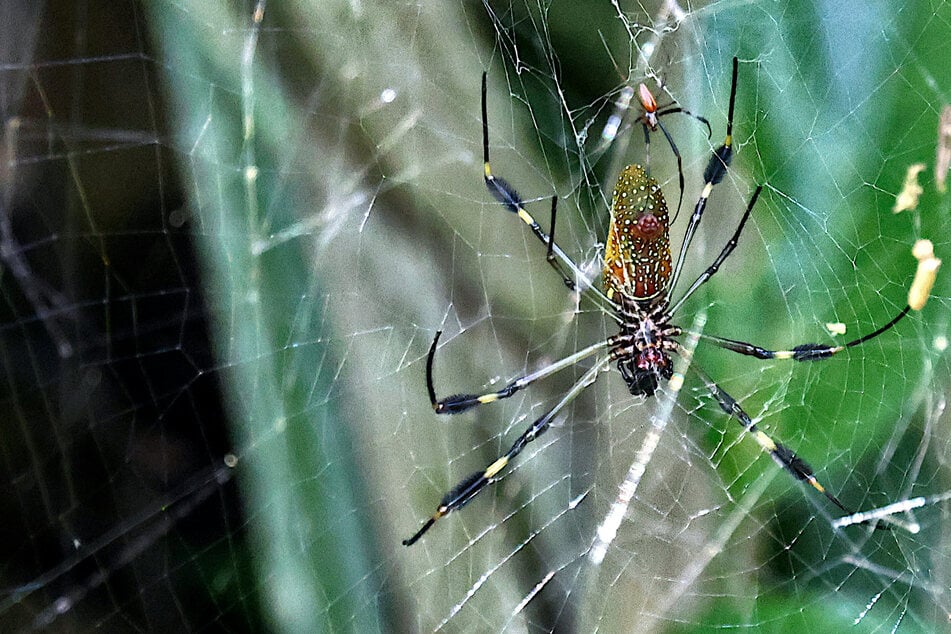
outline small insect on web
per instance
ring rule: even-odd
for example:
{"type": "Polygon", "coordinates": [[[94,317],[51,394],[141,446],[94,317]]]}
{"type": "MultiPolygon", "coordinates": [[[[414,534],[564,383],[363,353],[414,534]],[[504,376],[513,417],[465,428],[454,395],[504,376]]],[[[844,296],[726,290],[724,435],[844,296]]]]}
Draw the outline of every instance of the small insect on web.
{"type": "MultiPolygon", "coordinates": [[[[455,414],[511,396],[539,380],[601,353],[593,364],[550,410],[534,421],[496,461],[464,478],[443,497],[436,509],[415,534],[402,542],[407,547],[417,542],[441,517],[460,509],[491,484],[498,481],[509,463],[531,442],[548,430],[552,420],[613,361],[632,396],[652,397],[662,381],[669,381],[673,372],[671,354],[687,355],[680,342],[681,335],[695,336],[723,349],[760,359],[824,360],[885,333],[913,310],[921,310],[933,284],[939,260],[919,269],[911,288],[907,305],[893,318],[869,334],[840,345],[805,343],[786,350],[771,350],[742,341],[686,331],[671,321],[685,301],[713,276],[735,248],[763,187],[757,186],[736,229],[712,264],[704,270],[675,302],[671,302],[688,251],[714,187],[723,180],[733,156],[732,133],[739,61],[734,57],[726,135],[723,144],[714,150],[703,175],[705,184],[688,223],[676,263],[672,266],[667,205],[658,183],[640,165],[629,165],[622,170],[614,190],[602,275],[603,291],[591,286],[581,270],[554,242],[556,198],[551,199],[551,234],[546,234],[526,209],[515,189],[490,171],[485,73],[482,80],[484,179],[492,195],[526,224],[547,249],[547,259],[569,288],[585,290],[617,320],[620,332],[536,371],[517,378],[498,391],[481,394],[463,394],[437,399],[433,379],[434,358],[441,332],[436,333],[427,356],[426,379],[430,401],[437,414],[455,414]]],[[[727,416],[734,417],[779,466],[799,480],[810,485],[844,513],[853,513],[818,481],[812,468],[790,449],[760,430],[740,404],[695,364],[691,367],[727,416]]]]}

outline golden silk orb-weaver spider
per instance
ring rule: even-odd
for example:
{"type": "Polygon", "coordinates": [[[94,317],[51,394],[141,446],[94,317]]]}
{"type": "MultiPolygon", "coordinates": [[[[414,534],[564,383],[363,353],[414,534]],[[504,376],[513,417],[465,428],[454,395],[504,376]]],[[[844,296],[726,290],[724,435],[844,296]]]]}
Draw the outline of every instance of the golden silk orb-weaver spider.
{"type": "MultiPolygon", "coordinates": [[[[430,401],[437,414],[455,414],[508,397],[542,379],[597,354],[597,359],[551,409],[538,418],[494,462],[464,478],[443,497],[432,516],[426,520],[415,534],[401,542],[408,547],[418,541],[440,518],[463,507],[491,483],[497,482],[511,461],[531,442],[550,428],[551,421],[613,361],[632,396],[652,397],[661,383],[673,376],[672,354],[685,355],[679,338],[686,333],[724,349],[759,359],[824,360],[885,333],[912,311],[923,308],[940,262],[932,256],[927,267],[919,257],[919,269],[909,293],[908,303],[894,318],[870,333],[844,344],[805,343],[786,350],[771,350],[742,341],[686,331],[671,321],[685,301],[713,276],[735,248],[763,187],[756,188],[736,229],[712,264],[704,270],[675,302],[671,302],[688,251],[714,187],[723,180],[732,158],[732,132],[739,60],[733,59],[726,137],[722,145],[714,150],[704,173],[704,185],[686,229],[676,264],[671,265],[667,205],[658,183],[638,164],[623,168],[614,191],[602,275],[603,291],[593,287],[580,268],[554,242],[556,198],[551,199],[551,233],[547,235],[527,210],[514,188],[491,172],[489,154],[485,73],[482,79],[482,118],[485,186],[504,207],[518,216],[547,248],[547,259],[569,288],[592,294],[617,321],[620,332],[540,369],[517,378],[498,391],[481,394],[460,394],[437,399],[433,379],[434,358],[441,332],[436,333],[427,356],[426,381],[430,401]]],[[[818,491],[843,512],[853,513],[819,482],[812,468],[789,448],[761,431],[740,404],[694,363],[693,370],[728,417],[735,418],[781,468],[818,491]]]]}

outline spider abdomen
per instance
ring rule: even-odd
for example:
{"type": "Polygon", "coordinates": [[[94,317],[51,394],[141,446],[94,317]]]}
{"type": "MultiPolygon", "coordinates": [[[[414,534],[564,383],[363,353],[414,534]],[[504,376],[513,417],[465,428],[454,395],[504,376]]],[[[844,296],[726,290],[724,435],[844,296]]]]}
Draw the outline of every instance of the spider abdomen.
{"type": "Polygon", "coordinates": [[[652,299],[666,290],[671,273],[671,258],[669,240],[669,221],[667,205],[658,183],[640,165],[629,165],[623,169],[618,178],[613,195],[610,226],[605,249],[603,276],[605,291],[611,299],[618,295],[626,299],[639,302],[652,299]]]}

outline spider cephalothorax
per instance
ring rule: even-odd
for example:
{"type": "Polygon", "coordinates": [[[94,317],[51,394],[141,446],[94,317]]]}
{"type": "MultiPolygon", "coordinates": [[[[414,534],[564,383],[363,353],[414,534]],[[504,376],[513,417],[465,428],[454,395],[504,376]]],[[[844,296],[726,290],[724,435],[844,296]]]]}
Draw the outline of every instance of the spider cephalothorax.
{"type": "Polygon", "coordinates": [[[616,361],[617,367],[631,394],[635,396],[651,397],[656,391],[661,380],[669,380],[673,373],[673,364],[669,353],[676,350],[678,344],[674,338],[681,334],[681,329],[666,322],[664,312],[661,305],[631,303],[618,312],[624,318],[620,325],[620,333],[611,339],[610,358],[616,361]]]}

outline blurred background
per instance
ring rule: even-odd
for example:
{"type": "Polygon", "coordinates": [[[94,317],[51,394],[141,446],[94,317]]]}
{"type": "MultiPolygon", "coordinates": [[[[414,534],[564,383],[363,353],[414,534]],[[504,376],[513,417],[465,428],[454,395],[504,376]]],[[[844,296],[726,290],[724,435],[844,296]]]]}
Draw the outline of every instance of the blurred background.
{"type": "MultiPolygon", "coordinates": [[[[890,530],[832,527],[839,510],[783,472],[720,409],[687,362],[683,390],[666,387],[650,400],[631,398],[616,371],[604,373],[518,459],[504,478],[408,548],[401,546],[458,480],[489,463],[593,365],[591,359],[498,403],[452,417],[435,416],[425,389],[426,354],[437,329],[443,331],[434,366],[437,394],[490,391],[615,332],[614,321],[589,297],[570,292],[546,264],[544,247],[484,189],[479,82],[486,71],[492,169],[515,187],[546,229],[551,196],[558,196],[557,242],[594,279],[599,271],[614,179],[623,165],[648,160],[632,88],[643,82],[659,97],[708,118],[713,132],[681,113],[661,119],[683,155],[684,206],[670,233],[675,257],[711,151],[725,135],[732,57],[740,59],[732,170],[714,192],[684,269],[687,284],[711,262],[732,234],[757,183],[765,187],[735,253],[677,315],[678,325],[774,348],[853,339],[886,322],[902,308],[915,267],[910,246],[925,237],[947,258],[950,202],[935,182],[940,112],[951,99],[951,5],[905,1],[510,2],[13,2],[0,8],[2,148],[0,229],[1,513],[0,628],[4,631],[702,631],[706,629],[936,631],[951,621],[948,497],[949,284],[940,276],[930,304],[881,337],[821,363],[762,362],[699,343],[693,362],[739,401],[761,427],[796,450],[843,503],[862,511],[920,497],[919,508],[891,516],[890,530]],[[645,466],[613,541],[598,544],[599,531],[633,463],[645,466]],[[925,163],[917,210],[891,213],[909,165],[925,163]],[[662,430],[656,450],[637,461],[651,430],[662,430]]],[[[650,137],[650,168],[674,210],[679,194],[674,154],[659,130],[650,137]]]]}

